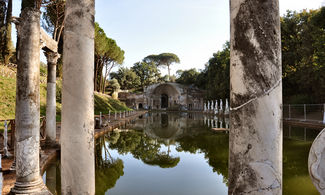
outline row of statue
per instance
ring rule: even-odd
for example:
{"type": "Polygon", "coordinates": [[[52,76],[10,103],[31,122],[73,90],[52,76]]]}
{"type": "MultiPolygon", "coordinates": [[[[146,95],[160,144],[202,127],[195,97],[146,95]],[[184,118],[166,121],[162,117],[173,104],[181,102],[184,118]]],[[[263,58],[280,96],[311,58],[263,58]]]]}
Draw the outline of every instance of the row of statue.
{"type": "Polygon", "coordinates": [[[223,107],[223,101],[224,100],[220,99],[220,104],[218,107],[218,100],[215,100],[215,104],[213,100],[209,101],[206,103],[204,103],[204,112],[212,112],[214,114],[223,114],[228,115],[229,113],[229,108],[228,99],[226,99],[225,108],[224,110],[223,107]]]}

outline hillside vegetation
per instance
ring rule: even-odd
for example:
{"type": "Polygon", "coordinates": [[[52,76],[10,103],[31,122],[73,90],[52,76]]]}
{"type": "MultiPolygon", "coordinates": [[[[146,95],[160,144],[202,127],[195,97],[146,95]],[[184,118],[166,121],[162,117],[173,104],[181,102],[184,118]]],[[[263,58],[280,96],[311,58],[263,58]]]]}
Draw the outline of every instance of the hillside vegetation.
{"type": "MultiPolygon", "coordinates": [[[[0,120],[11,119],[15,118],[16,79],[15,70],[2,65],[0,65],[0,120]]],[[[101,112],[106,115],[110,111],[114,112],[118,111],[129,110],[129,108],[125,106],[126,105],[118,100],[111,99],[110,96],[98,93],[94,94],[95,111],[94,109],[95,114],[99,114],[101,112]]],[[[41,79],[40,88],[40,115],[45,117],[46,111],[46,67],[42,66],[41,69],[41,74],[40,81],[41,79]]],[[[61,121],[61,90],[62,82],[61,80],[57,80],[57,121],[61,121]]]]}

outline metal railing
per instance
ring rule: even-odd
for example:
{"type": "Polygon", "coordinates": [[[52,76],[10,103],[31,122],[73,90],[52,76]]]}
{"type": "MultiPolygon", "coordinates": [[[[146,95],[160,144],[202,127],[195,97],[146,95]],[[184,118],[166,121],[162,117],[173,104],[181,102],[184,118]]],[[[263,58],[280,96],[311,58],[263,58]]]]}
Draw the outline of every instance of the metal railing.
{"type": "Polygon", "coordinates": [[[108,114],[102,114],[102,112],[101,111],[99,115],[95,115],[95,129],[99,129],[103,127],[108,126],[110,122],[116,121],[122,119],[126,119],[124,118],[132,116],[136,114],[137,114],[137,112],[133,110],[128,110],[130,111],[119,111],[111,112],[110,110],[108,114]]]}
{"type": "Polygon", "coordinates": [[[306,121],[324,123],[325,125],[325,104],[286,104],[284,105],[283,106],[283,118],[287,120],[293,120],[306,121]]]}

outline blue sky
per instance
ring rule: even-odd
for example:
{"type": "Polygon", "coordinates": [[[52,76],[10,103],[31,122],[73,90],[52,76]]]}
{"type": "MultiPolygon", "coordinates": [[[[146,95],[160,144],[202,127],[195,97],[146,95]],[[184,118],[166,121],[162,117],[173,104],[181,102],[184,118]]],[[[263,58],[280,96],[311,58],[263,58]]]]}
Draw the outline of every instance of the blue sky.
{"type": "MultiPolygon", "coordinates": [[[[118,45],[125,51],[125,60],[123,66],[131,67],[135,62],[140,61],[147,55],[167,52],[176,53],[182,62],[173,66],[171,72],[174,73],[179,69],[188,69],[190,68],[203,69],[204,65],[215,52],[222,49],[223,44],[229,39],[229,0],[96,0],[96,20],[105,31],[108,36],[116,40],[118,45]]],[[[291,10],[314,9],[321,7],[322,3],[325,7],[325,0],[280,0],[280,14],[283,15],[287,9],[291,10]]],[[[21,0],[14,0],[14,15],[18,16],[20,12],[20,8],[21,0]]],[[[166,70],[161,71],[166,74],[166,70]]],[[[41,60],[44,61],[44,56],[41,60]]]]}

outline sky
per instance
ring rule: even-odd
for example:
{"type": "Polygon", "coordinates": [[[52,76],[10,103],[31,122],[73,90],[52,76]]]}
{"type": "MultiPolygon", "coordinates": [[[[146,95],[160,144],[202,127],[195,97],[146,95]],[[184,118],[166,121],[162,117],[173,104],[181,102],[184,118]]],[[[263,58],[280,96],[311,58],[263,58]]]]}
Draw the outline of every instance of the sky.
{"type": "MultiPolygon", "coordinates": [[[[180,69],[184,70],[194,68],[198,70],[203,69],[205,65],[215,52],[222,49],[225,42],[229,40],[230,33],[229,12],[229,0],[96,0],[96,20],[104,30],[108,37],[115,39],[117,43],[125,52],[125,60],[123,66],[130,67],[135,63],[141,60],[148,55],[168,52],[169,53],[175,53],[181,60],[181,64],[174,64],[171,68],[171,73],[173,74],[180,69]]],[[[288,10],[316,9],[325,6],[325,0],[280,0],[280,15],[282,16],[288,10]]],[[[21,0],[13,0],[13,15],[18,16],[20,12],[20,8],[21,0]]],[[[167,74],[167,69],[162,69],[162,74],[167,74]]],[[[46,61],[43,55],[40,59],[45,63],[46,61]]],[[[13,37],[17,36],[14,33],[13,37]]]]}

